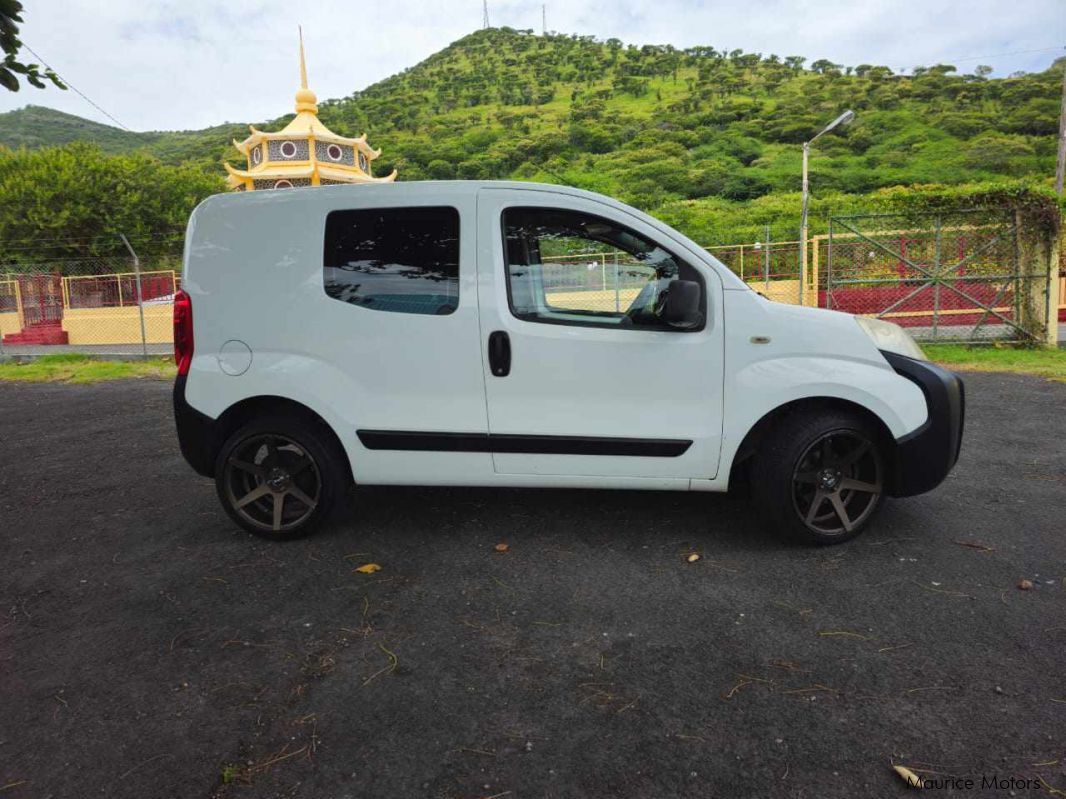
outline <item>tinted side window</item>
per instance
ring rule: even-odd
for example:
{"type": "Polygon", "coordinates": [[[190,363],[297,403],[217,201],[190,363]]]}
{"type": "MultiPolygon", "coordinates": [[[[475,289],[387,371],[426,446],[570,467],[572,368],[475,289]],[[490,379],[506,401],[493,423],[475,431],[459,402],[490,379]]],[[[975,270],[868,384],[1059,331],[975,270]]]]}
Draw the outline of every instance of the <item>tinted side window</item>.
{"type": "Polygon", "coordinates": [[[459,211],[451,207],[418,207],[412,208],[345,210],[329,212],[326,221],[324,256],[324,285],[326,293],[334,299],[371,309],[388,312],[439,315],[450,314],[457,308],[459,287],[459,211]]]}

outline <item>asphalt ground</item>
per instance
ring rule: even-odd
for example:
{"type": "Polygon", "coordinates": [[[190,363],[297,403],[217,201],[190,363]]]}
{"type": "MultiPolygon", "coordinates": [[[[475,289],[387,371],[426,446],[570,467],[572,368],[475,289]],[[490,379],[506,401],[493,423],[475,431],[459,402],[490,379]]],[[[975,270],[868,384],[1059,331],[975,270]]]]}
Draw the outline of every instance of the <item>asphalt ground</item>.
{"type": "Polygon", "coordinates": [[[943,486],[926,496],[887,503],[874,529],[850,544],[821,550],[792,546],[753,524],[744,496],[539,490],[357,488],[344,522],[306,541],[271,545],[236,530],[218,506],[212,484],[192,474],[176,449],[168,384],[143,380],[87,386],[0,384],[0,797],[702,797],[891,797],[909,790],[890,766],[902,763],[926,777],[976,782],[938,795],[1049,796],[1035,781],[1066,791],[1066,427],[1066,386],[1020,376],[967,374],[967,432],[959,465],[943,486]],[[370,561],[383,567],[371,575],[353,570],[370,561]]]}

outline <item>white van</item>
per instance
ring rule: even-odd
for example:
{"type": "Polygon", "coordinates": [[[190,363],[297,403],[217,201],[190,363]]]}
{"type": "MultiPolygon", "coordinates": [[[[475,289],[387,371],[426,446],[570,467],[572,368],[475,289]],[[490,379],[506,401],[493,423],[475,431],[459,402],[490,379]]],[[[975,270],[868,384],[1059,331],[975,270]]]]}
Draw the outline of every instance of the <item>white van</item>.
{"type": "Polygon", "coordinates": [[[266,538],[285,539],[307,533],[327,519],[348,487],[354,483],[724,491],[744,472],[757,510],[772,528],[813,544],[850,540],[869,524],[883,497],[915,495],[937,486],[957,461],[963,428],[964,390],[958,377],[930,363],[904,329],[887,322],[767,301],[697,244],[647,215],[601,195],[558,186],[511,182],[412,182],[225,194],[208,198],[192,213],[186,237],[182,290],[175,299],[175,413],[182,454],[199,474],[214,478],[223,507],[240,526],[266,538]]]}

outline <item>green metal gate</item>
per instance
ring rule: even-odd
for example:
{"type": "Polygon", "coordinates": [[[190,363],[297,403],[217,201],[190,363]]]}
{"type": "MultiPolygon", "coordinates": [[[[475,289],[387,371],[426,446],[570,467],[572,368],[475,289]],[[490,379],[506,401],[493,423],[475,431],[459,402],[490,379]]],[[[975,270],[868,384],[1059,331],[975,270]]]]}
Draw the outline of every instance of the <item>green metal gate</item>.
{"type": "Polygon", "coordinates": [[[1032,301],[1034,280],[1048,287],[1047,274],[1026,274],[1021,257],[1017,221],[1010,210],[973,210],[932,214],[892,214],[830,217],[823,307],[886,319],[906,327],[918,339],[962,342],[1039,340],[1041,333],[1033,327],[1032,301]]]}

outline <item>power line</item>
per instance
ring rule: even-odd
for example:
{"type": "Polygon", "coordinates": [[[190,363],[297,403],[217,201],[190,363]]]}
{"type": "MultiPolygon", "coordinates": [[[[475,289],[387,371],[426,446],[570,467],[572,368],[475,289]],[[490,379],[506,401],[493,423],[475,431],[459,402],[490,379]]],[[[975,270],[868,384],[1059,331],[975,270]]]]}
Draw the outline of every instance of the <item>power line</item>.
{"type": "MultiPolygon", "coordinates": [[[[1013,56],[1058,51],[1066,51],[1066,46],[1056,46],[1050,47],[980,56],[950,57],[932,60],[939,63],[949,63],[971,61],[989,61],[995,59],[1013,56]]],[[[901,67],[899,72],[904,73],[908,72],[908,67],[901,67]]],[[[930,62],[918,62],[921,64],[930,62]]]]}
{"type": "Polygon", "coordinates": [[[129,128],[122,123],[92,100],[69,81],[61,75],[53,68],[26,43],[22,41],[22,45],[41,63],[48,69],[52,71],[65,85],[71,89],[96,109],[124,130],[132,132],[129,128]]]}
{"type": "Polygon", "coordinates": [[[1051,47],[1036,49],[980,56],[972,56],[957,58],[951,58],[946,60],[953,61],[968,61],[992,59],[1020,55],[1047,52],[1059,50],[1066,50],[1066,47],[1060,46],[1051,47]]]}

